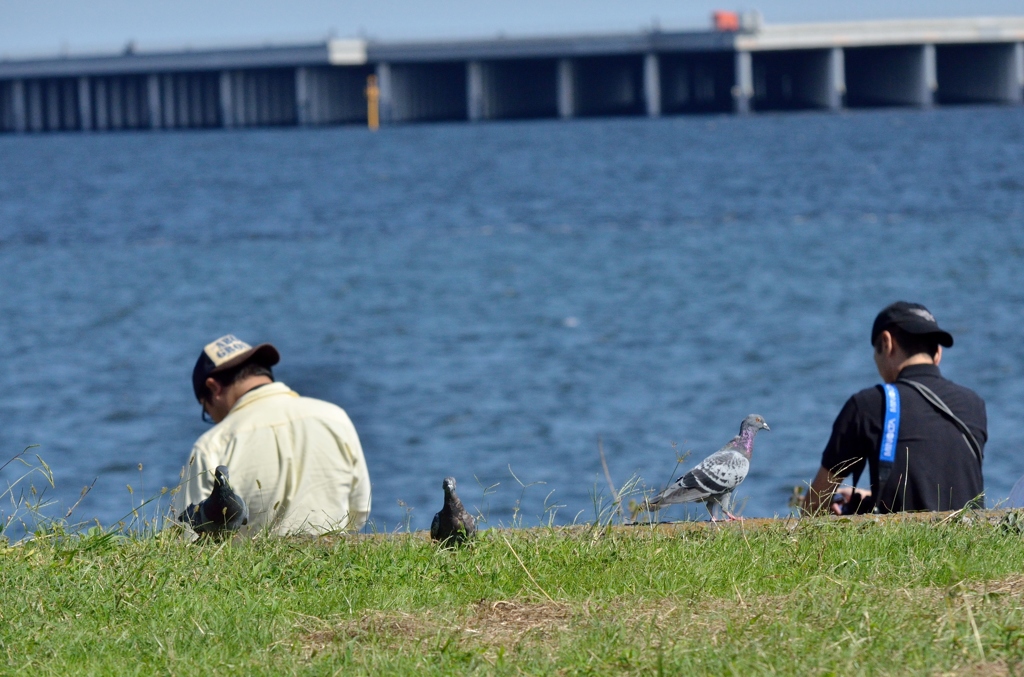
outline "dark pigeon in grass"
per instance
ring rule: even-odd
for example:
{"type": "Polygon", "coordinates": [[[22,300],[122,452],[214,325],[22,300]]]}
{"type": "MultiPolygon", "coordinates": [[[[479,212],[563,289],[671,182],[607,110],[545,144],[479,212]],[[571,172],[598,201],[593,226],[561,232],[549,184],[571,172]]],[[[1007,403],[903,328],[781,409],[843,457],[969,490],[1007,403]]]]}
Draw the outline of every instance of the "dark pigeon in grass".
{"type": "Polygon", "coordinates": [[[476,529],[475,521],[462,504],[455,491],[456,481],[454,477],[446,477],[442,483],[445,496],[443,508],[434,516],[430,531],[432,540],[448,545],[460,545],[469,541],[475,535],[476,529]]]}
{"type": "Polygon", "coordinates": [[[703,501],[711,516],[712,522],[716,521],[713,508],[718,505],[731,521],[737,519],[728,509],[732,493],[748,474],[755,436],[761,430],[770,430],[763,417],[752,413],[743,420],[739,434],[718,451],[710,455],[648,502],[646,507],[651,511],[666,505],[703,501]]]}
{"type": "Polygon", "coordinates": [[[248,523],[248,511],[245,501],[230,487],[228,468],[222,465],[215,469],[214,487],[209,496],[197,505],[193,504],[189,505],[185,512],[184,518],[197,534],[215,536],[231,534],[248,523]]]}

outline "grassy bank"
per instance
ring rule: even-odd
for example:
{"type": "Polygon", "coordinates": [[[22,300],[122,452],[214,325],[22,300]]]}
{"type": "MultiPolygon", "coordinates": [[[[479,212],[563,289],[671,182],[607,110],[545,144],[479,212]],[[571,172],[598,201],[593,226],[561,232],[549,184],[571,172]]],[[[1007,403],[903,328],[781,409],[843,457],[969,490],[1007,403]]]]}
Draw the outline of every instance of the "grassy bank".
{"type": "Polygon", "coordinates": [[[1024,657],[1024,545],[1020,532],[978,518],[941,523],[807,520],[735,527],[490,530],[470,549],[440,552],[418,535],[292,540],[271,539],[242,544],[186,545],[172,538],[123,539],[109,535],[52,536],[0,549],[0,655],[7,672],[42,674],[188,674],[215,670],[220,674],[542,673],[579,674],[668,673],[713,674],[1013,674],[1024,657]]]}

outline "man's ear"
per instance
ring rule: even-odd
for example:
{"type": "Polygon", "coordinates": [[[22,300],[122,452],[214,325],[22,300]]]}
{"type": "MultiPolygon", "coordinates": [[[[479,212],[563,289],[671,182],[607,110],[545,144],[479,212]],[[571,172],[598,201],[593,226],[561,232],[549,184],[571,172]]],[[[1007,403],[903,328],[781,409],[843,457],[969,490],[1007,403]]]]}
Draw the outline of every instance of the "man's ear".
{"type": "Polygon", "coordinates": [[[892,335],[888,330],[883,330],[879,335],[877,342],[877,352],[884,356],[888,356],[892,353],[894,346],[892,335]]]}
{"type": "Polygon", "coordinates": [[[208,377],[205,382],[206,388],[211,398],[216,396],[220,394],[223,389],[223,387],[217,380],[212,377],[208,377]]]}

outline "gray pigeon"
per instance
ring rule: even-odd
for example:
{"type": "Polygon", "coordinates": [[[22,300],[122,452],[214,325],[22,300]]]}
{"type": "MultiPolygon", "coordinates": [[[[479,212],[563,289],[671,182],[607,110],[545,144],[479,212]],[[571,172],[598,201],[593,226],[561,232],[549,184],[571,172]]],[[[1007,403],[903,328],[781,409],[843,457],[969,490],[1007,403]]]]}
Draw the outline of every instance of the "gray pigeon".
{"type": "Polygon", "coordinates": [[[237,530],[248,522],[248,511],[245,501],[230,487],[228,468],[222,465],[215,469],[214,487],[209,496],[197,505],[191,503],[185,511],[184,518],[197,534],[215,536],[228,534],[237,530]]]}
{"type": "Polygon", "coordinates": [[[445,496],[443,509],[434,515],[430,531],[432,540],[445,544],[461,545],[470,540],[475,534],[476,530],[475,521],[462,504],[455,491],[456,481],[454,477],[446,477],[442,483],[445,496]]]}
{"type": "Polygon", "coordinates": [[[647,503],[647,509],[652,510],[667,505],[703,501],[710,514],[712,522],[716,521],[713,509],[717,504],[731,521],[737,518],[728,511],[729,500],[733,491],[745,478],[748,473],[755,436],[759,430],[771,430],[761,415],[751,414],[742,421],[739,434],[718,451],[709,456],[647,503]]]}

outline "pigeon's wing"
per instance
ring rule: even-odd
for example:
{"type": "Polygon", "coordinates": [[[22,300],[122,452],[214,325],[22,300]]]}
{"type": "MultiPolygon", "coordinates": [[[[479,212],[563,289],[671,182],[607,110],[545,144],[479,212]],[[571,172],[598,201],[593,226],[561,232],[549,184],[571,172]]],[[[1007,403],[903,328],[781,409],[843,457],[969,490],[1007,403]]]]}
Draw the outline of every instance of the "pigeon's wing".
{"type": "Polygon", "coordinates": [[[713,493],[728,493],[735,489],[745,478],[749,472],[750,460],[742,453],[732,449],[724,449],[708,457],[690,472],[703,487],[712,489],[713,493]]]}
{"type": "Polygon", "coordinates": [[[474,536],[475,532],[475,521],[471,514],[466,510],[460,501],[458,501],[456,508],[453,512],[457,525],[455,526],[456,532],[463,531],[463,538],[468,540],[474,536]]]}
{"type": "Polygon", "coordinates": [[[238,494],[233,492],[232,498],[233,502],[229,509],[229,513],[230,521],[228,525],[230,529],[235,530],[248,523],[248,516],[249,514],[247,505],[243,498],[238,494]]]}
{"type": "Polygon", "coordinates": [[[710,497],[729,493],[741,483],[749,470],[749,461],[742,453],[729,449],[723,449],[709,456],[687,473],[674,482],[649,503],[655,506],[660,505],[691,502],[704,500],[710,497]]]}
{"type": "Polygon", "coordinates": [[[194,531],[199,534],[210,533],[216,531],[216,525],[210,515],[209,512],[208,498],[198,504],[192,514],[191,521],[191,526],[194,531]]]}
{"type": "Polygon", "coordinates": [[[193,504],[189,504],[183,514],[178,518],[194,530],[202,523],[201,509],[199,505],[193,504]]]}
{"type": "Polygon", "coordinates": [[[430,529],[430,535],[433,540],[440,540],[441,513],[439,512],[434,515],[432,523],[430,529]]]}
{"type": "Polygon", "coordinates": [[[475,520],[469,512],[464,510],[463,520],[467,533],[467,537],[473,537],[476,532],[476,527],[475,520]]]}

